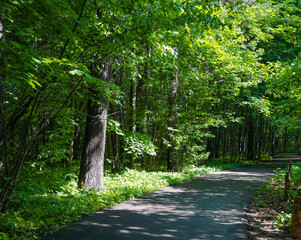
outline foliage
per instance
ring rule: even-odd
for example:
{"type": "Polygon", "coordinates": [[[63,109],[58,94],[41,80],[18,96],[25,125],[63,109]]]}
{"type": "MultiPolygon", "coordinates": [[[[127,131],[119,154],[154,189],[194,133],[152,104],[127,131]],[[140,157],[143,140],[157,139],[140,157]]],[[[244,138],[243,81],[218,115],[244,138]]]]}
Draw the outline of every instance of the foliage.
{"type": "Polygon", "coordinates": [[[239,160],[269,159],[278,150],[288,151],[300,149],[300,80],[300,23],[300,5],[296,0],[224,1],[217,3],[195,0],[122,1],[114,0],[103,1],[7,0],[0,3],[0,24],[4,29],[0,34],[0,208],[3,212],[6,206],[13,197],[16,186],[32,166],[42,169],[50,165],[59,167],[61,162],[71,162],[75,158],[79,159],[84,139],[87,104],[91,101],[99,106],[105,99],[110,101],[107,137],[106,156],[113,172],[123,171],[126,166],[134,167],[133,161],[146,169],[155,169],[163,162],[176,171],[183,170],[188,166],[200,164],[208,158],[230,158],[232,162],[239,160]],[[105,61],[112,67],[108,83],[98,77],[105,61]]]}
{"type": "Polygon", "coordinates": [[[156,152],[157,148],[152,142],[149,136],[148,135],[137,132],[130,132],[121,128],[119,122],[114,120],[110,117],[108,120],[108,125],[107,132],[113,132],[116,134],[121,136],[124,142],[124,150],[127,155],[131,155],[132,156],[136,159],[138,158],[142,158],[146,155],[152,156],[156,155],[156,152]]]}
{"type": "Polygon", "coordinates": [[[292,224],[292,214],[290,213],[286,213],[282,212],[282,213],[277,215],[276,218],[275,226],[276,228],[285,229],[286,227],[290,227],[292,224]]]}
{"type": "MultiPolygon", "coordinates": [[[[221,169],[220,157],[230,160],[223,167],[236,166],[238,162],[247,158],[268,159],[274,154],[276,148],[286,151],[300,149],[300,77],[300,35],[301,23],[299,2],[294,0],[230,1],[215,2],[194,0],[123,1],[113,0],[102,1],[6,0],[1,2],[0,11],[1,38],[0,45],[0,208],[0,238],[41,238],[58,228],[96,211],[169,185],[188,180],[196,176],[221,169]],[[106,192],[77,190],[76,186],[80,156],[84,138],[87,102],[92,101],[100,106],[104,98],[110,102],[107,135],[106,157],[114,174],[107,173],[105,180],[106,192]],[[97,77],[105,61],[112,66],[112,73],[108,83],[97,77]],[[178,165],[173,169],[180,172],[147,172],[143,169],[166,169],[172,157],[178,165]],[[139,164],[142,171],[126,169],[139,164]],[[69,168],[62,168],[62,162],[68,162],[69,168]],[[213,161],[206,160],[215,157],[213,161]]],[[[292,197],[300,192],[300,167],[294,167],[292,197]]],[[[287,224],[290,214],[286,212],[277,218],[280,225],[287,224]]],[[[284,172],[277,172],[274,182],[280,186],[284,176],[284,172]]],[[[265,206],[266,202],[262,200],[260,205],[265,206]]]]}
{"type": "Polygon", "coordinates": [[[134,155],[136,158],[139,157],[143,156],[145,154],[152,155],[156,155],[156,149],[157,147],[152,143],[150,138],[148,135],[142,134],[136,132],[132,132],[128,134],[126,134],[125,141],[125,145],[124,149],[126,153],[134,155]]]}
{"type": "MultiPolygon", "coordinates": [[[[301,164],[299,163],[294,166],[293,167],[291,175],[291,182],[290,199],[294,199],[295,196],[301,196],[301,190],[300,192],[301,186],[301,179],[300,175],[301,171],[301,164]]],[[[286,228],[290,229],[292,222],[292,202],[291,202],[289,207],[288,207],[283,211],[277,215],[275,225],[278,228],[282,228],[282,229],[286,228]]],[[[275,182],[279,182],[277,183],[279,184],[281,189],[283,190],[283,187],[280,185],[283,185],[284,180],[285,176],[287,170],[283,170],[281,171],[277,171],[275,177],[275,182]]]]}

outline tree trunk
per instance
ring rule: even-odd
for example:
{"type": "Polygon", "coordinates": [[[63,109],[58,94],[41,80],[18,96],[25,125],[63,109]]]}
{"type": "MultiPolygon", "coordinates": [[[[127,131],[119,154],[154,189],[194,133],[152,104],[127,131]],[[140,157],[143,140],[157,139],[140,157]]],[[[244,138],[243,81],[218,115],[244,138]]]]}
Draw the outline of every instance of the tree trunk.
{"type": "MultiPolygon", "coordinates": [[[[208,137],[206,149],[206,153],[207,152],[211,153],[209,154],[209,158],[213,158],[214,150],[214,139],[212,137],[208,137]]],[[[210,126],[209,129],[209,133],[213,134],[213,127],[210,126]]]]}
{"type": "MultiPolygon", "coordinates": [[[[0,173],[3,169],[6,174],[7,172],[7,155],[6,134],[6,127],[5,110],[6,90],[4,83],[5,81],[5,73],[4,75],[5,70],[5,66],[4,62],[3,55],[0,55],[0,173]]],[[[4,26],[0,18],[0,41],[4,41],[4,26]]]]}
{"type": "MultiPolygon", "coordinates": [[[[107,147],[109,155],[109,158],[111,162],[111,169],[112,173],[115,173],[120,171],[120,159],[119,155],[120,149],[119,151],[120,143],[120,139],[118,134],[115,133],[117,132],[109,132],[107,135],[107,142],[108,147],[107,147]]],[[[110,104],[109,109],[110,107],[110,112],[109,110],[110,115],[112,114],[115,121],[117,121],[118,120],[116,112],[117,112],[116,107],[113,105],[115,104],[110,104]]]]}
{"type": "MultiPolygon", "coordinates": [[[[141,76],[137,78],[136,99],[136,120],[137,124],[136,131],[140,133],[146,134],[147,132],[146,122],[147,122],[146,118],[147,118],[146,112],[147,108],[147,102],[148,98],[147,93],[148,93],[147,88],[145,83],[148,81],[148,68],[146,63],[145,66],[141,66],[140,70],[139,68],[140,74],[141,76]]],[[[143,168],[146,164],[147,157],[146,156],[142,156],[140,160],[140,164],[143,168]]]]}
{"type": "Polygon", "coordinates": [[[147,88],[145,83],[148,81],[148,67],[144,65],[144,68],[140,70],[141,78],[140,76],[137,80],[137,87],[136,91],[137,103],[136,111],[137,119],[137,130],[138,132],[146,134],[147,131],[146,126],[146,115],[145,113],[147,109],[147,105],[148,97],[147,92],[148,94],[147,88]]]}
{"type": "Polygon", "coordinates": [[[291,237],[297,239],[301,239],[301,197],[295,197],[293,207],[292,218],[292,222],[291,237]]]}
{"type": "Polygon", "coordinates": [[[275,126],[271,126],[272,135],[271,139],[272,137],[271,148],[271,154],[273,158],[275,154],[276,137],[275,135],[276,129],[276,127],[275,126]]]}
{"type": "MultiPolygon", "coordinates": [[[[107,120],[108,106],[108,102],[106,98],[102,96],[101,101],[102,105],[96,102],[91,99],[88,100],[87,109],[87,113],[85,135],[82,154],[80,170],[79,179],[78,184],[79,188],[86,188],[87,190],[96,189],[104,189],[104,158],[105,148],[106,130],[107,120]]],[[[110,78],[110,66],[109,61],[103,65],[98,75],[99,78],[104,81],[109,82],[110,78]]]]}
{"type": "Polygon", "coordinates": [[[215,159],[219,158],[220,146],[220,140],[221,132],[219,128],[215,128],[215,131],[216,129],[214,136],[215,134],[215,138],[213,139],[215,139],[214,144],[215,142],[214,149],[214,158],[217,158],[215,159]]]}
{"type": "Polygon", "coordinates": [[[285,182],[284,197],[284,201],[287,202],[289,201],[289,197],[290,185],[290,172],[287,172],[285,176],[285,182]]]}
{"type": "MultiPolygon", "coordinates": [[[[136,83],[132,81],[130,84],[129,103],[129,132],[135,132],[136,130],[136,95],[137,85],[136,83]]],[[[129,166],[128,166],[131,170],[134,166],[134,159],[132,154],[129,154],[129,166]]]]}
{"type": "Polygon", "coordinates": [[[253,118],[250,112],[250,115],[248,117],[248,138],[247,155],[247,159],[249,160],[253,160],[254,158],[254,122],[253,118]]]}
{"type": "Polygon", "coordinates": [[[287,127],[285,127],[284,130],[282,140],[283,148],[283,152],[286,153],[287,151],[287,144],[288,140],[287,135],[287,127]]]}
{"type": "Polygon", "coordinates": [[[258,132],[259,130],[258,139],[258,149],[257,147],[258,153],[258,159],[261,159],[262,157],[262,152],[264,149],[264,144],[266,143],[265,139],[264,128],[264,121],[262,116],[260,116],[259,123],[259,127],[258,132]]]}
{"type": "MultiPolygon", "coordinates": [[[[72,128],[70,135],[71,140],[69,144],[69,160],[68,162],[64,161],[64,166],[66,167],[67,164],[71,163],[71,162],[74,158],[74,141],[76,132],[76,128],[74,124],[73,123],[72,128]]],[[[75,110],[75,98],[73,93],[71,100],[72,114],[72,118],[75,119],[74,108],[75,110]]]]}
{"type": "MultiPolygon", "coordinates": [[[[170,120],[169,127],[172,129],[177,129],[177,106],[178,108],[177,101],[178,80],[178,73],[176,73],[176,74],[171,80],[171,82],[169,94],[169,108],[170,106],[169,112],[169,116],[170,120]]],[[[175,147],[175,141],[172,136],[169,137],[171,147],[168,148],[167,161],[167,166],[168,170],[179,171],[180,169],[180,165],[179,160],[178,151],[175,147]]],[[[171,130],[170,135],[173,135],[175,133],[174,130],[171,130]]]]}
{"type": "Polygon", "coordinates": [[[243,135],[243,128],[242,124],[239,124],[238,129],[238,148],[237,152],[238,156],[238,160],[241,160],[242,159],[243,149],[243,141],[244,143],[243,138],[244,140],[243,135]]]}

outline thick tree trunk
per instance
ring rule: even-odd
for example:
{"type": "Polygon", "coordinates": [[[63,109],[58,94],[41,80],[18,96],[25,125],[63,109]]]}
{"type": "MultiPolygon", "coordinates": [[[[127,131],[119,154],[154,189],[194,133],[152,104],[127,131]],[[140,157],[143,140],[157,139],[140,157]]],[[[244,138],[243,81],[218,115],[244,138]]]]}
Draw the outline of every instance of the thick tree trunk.
{"type": "MultiPolygon", "coordinates": [[[[92,100],[88,100],[87,109],[87,114],[85,134],[82,156],[81,161],[80,171],[78,184],[79,188],[86,188],[87,190],[96,189],[104,189],[104,156],[105,150],[106,128],[107,123],[108,103],[107,99],[104,97],[102,97],[101,101],[102,105],[92,100]]],[[[98,77],[102,80],[108,82],[111,74],[109,61],[103,65],[98,77]]]]}

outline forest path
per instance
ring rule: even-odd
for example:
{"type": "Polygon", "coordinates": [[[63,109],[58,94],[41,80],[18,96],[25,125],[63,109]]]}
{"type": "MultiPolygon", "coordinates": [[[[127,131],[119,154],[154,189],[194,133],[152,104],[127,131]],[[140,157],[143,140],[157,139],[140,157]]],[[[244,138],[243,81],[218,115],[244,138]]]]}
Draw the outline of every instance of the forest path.
{"type": "Polygon", "coordinates": [[[131,200],[110,208],[97,212],[93,215],[66,227],[51,235],[46,238],[48,240],[91,240],[95,239],[108,240],[121,240],[130,239],[134,240],[147,239],[179,239],[183,240],[212,239],[248,239],[247,232],[248,226],[245,212],[252,197],[259,186],[263,184],[266,180],[274,175],[273,169],[287,166],[288,160],[301,161],[301,156],[289,154],[289,155],[280,154],[277,159],[250,166],[246,166],[205,175],[191,181],[162,189],[135,200],[131,200]]]}

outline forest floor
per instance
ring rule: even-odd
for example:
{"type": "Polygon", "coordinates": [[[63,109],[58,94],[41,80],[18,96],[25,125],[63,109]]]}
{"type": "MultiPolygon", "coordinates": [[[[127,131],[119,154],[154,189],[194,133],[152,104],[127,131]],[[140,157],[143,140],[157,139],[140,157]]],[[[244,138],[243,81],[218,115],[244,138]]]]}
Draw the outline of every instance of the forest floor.
{"type": "MultiPolygon", "coordinates": [[[[285,227],[281,228],[276,227],[277,217],[280,214],[284,214],[292,205],[292,200],[285,202],[283,198],[283,185],[279,187],[279,183],[272,178],[268,183],[259,190],[251,202],[248,209],[247,213],[247,217],[249,224],[249,239],[254,240],[292,240],[289,230],[285,227]]],[[[275,161],[301,161],[301,156],[296,154],[280,154],[276,157],[275,161]]]]}
{"type": "MultiPolygon", "coordinates": [[[[286,204],[280,201],[283,190],[283,172],[279,171],[275,174],[274,169],[287,167],[288,159],[283,158],[277,160],[253,163],[249,162],[245,165],[223,161],[207,161],[206,166],[190,167],[179,173],[159,171],[153,172],[126,169],[121,174],[112,174],[107,172],[105,177],[106,191],[81,191],[77,187],[78,162],[66,168],[60,167],[49,167],[39,171],[33,167],[16,189],[16,196],[12,201],[8,210],[0,215],[0,239],[10,240],[29,239],[61,239],[67,240],[86,239],[172,239],[248,239],[248,219],[250,223],[249,235],[255,239],[289,239],[287,232],[274,230],[274,217],[283,209],[287,212],[286,204]],[[248,217],[246,211],[252,198],[254,202],[250,205],[248,217]],[[262,186],[268,178],[271,184],[262,186]],[[270,222],[261,228],[262,222],[266,224],[268,218],[270,222]],[[53,232],[65,226],[67,227],[53,234],[53,232]],[[275,195],[280,189],[281,195],[275,195]],[[279,235],[272,235],[271,231],[275,232],[279,235]],[[270,210],[275,206],[277,210],[270,210]]],[[[301,163],[294,165],[292,177],[300,176],[297,185],[301,187],[301,163]]]]}
{"type": "Polygon", "coordinates": [[[249,225],[249,239],[254,240],[291,240],[290,235],[290,231],[281,229],[275,227],[275,224],[277,215],[284,211],[289,205],[289,203],[284,202],[280,197],[276,197],[272,195],[267,192],[263,193],[260,193],[260,198],[254,200],[250,206],[247,213],[249,225]]]}
{"type": "MultiPolygon", "coordinates": [[[[228,170],[205,175],[184,183],[162,189],[137,199],[128,201],[113,207],[97,212],[93,215],[74,224],[70,225],[47,237],[46,240],[55,239],[74,240],[79,239],[83,240],[88,239],[108,239],[112,240],[135,239],[227,239],[248,239],[248,223],[246,211],[252,198],[259,187],[263,185],[268,179],[274,176],[274,169],[286,166],[287,161],[277,160],[249,166],[245,166],[228,170]]],[[[278,238],[267,238],[263,237],[262,239],[283,239],[282,237],[278,238]]]]}
{"type": "Polygon", "coordinates": [[[124,169],[119,173],[112,174],[109,170],[105,170],[105,191],[100,190],[90,191],[81,190],[77,187],[79,167],[79,161],[73,161],[67,168],[59,165],[45,167],[41,170],[33,166],[27,166],[25,174],[15,190],[15,196],[11,201],[7,209],[4,213],[0,213],[0,240],[38,239],[44,239],[46,236],[63,227],[71,224],[96,212],[121,203],[127,200],[138,198],[142,196],[165,187],[188,181],[196,177],[210,173],[236,167],[243,165],[240,163],[235,163],[220,159],[207,161],[206,166],[189,166],[181,172],[172,172],[164,171],[164,166],[158,166],[157,171],[150,172],[140,169],[124,169]]]}

